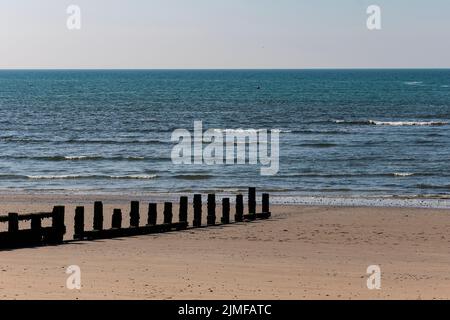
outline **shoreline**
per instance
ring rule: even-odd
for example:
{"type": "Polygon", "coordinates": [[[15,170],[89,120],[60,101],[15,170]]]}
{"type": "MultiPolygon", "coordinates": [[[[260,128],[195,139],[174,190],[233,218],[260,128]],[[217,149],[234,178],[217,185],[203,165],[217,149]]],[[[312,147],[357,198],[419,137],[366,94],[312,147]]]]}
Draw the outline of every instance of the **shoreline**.
{"type": "MultiPolygon", "coordinates": [[[[365,207],[394,208],[419,208],[442,209],[450,209],[450,196],[435,197],[407,196],[335,196],[329,195],[317,196],[297,195],[282,193],[270,193],[270,203],[274,205],[297,206],[365,207]]],[[[155,193],[137,192],[133,193],[121,192],[114,193],[108,192],[103,193],[99,192],[90,193],[86,192],[60,192],[54,193],[53,192],[0,192],[0,202],[24,204],[29,203],[49,204],[59,202],[60,205],[77,203],[81,202],[85,203],[91,201],[105,201],[111,203],[122,203],[134,200],[148,202],[150,201],[159,203],[169,201],[176,203],[179,201],[180,196],[188,196],[191,203],[194,193],[155,193]]],[[[224,197],[229,197],[232,204],[234,203],[236,193],[216,192],[217,201],[224,197]]],[[[258,190],[257,201],[261,201],[260,194],[265,191],[258,190]]],[[[207,193],[202,193],[203,198],[206,202],[207,193]]],[[[244,192],[244,199],[246,199],[246,192],[244,192]]]]}

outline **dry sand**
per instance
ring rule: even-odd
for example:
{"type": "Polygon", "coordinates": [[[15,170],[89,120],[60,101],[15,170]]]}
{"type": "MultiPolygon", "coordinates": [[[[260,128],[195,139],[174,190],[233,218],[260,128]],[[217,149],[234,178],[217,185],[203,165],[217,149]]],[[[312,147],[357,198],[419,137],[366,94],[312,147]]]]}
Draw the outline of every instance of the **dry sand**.
{"type": "MultiPolygon", "coordinates": [[[[450,210],[397,208],[272,206],[273,216],[271,220],[163,234],[87,242],[78,242],[60,246],[0,251],[0,299],[436,299],[450,299],[450,210]],[[82,290],[70,290],[66,288],[66,267],[77,264],[81,269],[82,290]],[[382,273],[380,290],[369,290],[366,285],[368,265],[380,265],[382,273]]],[[[55,203],[70,204],[66,208],[67,237],[71,237],[74,205],[89,204],[86,214],[91,214],[93,197],[71,196],[10,196],[0,196],[2,214],[13,212],[24,213],[51,209],[55,203]]],[[[127,215],[129,206],[124,197],[106,198],[105,211],[108,219],[113,207],[121,207],[127,215]]],[[[141,223],[144,223],[146,208],[142,208],[141,223]]],[[[110,220],[105,218],[105,225],[109,226],[110,220]]],[[[88,228],[92,227],[89,219],[88,228]]]]}

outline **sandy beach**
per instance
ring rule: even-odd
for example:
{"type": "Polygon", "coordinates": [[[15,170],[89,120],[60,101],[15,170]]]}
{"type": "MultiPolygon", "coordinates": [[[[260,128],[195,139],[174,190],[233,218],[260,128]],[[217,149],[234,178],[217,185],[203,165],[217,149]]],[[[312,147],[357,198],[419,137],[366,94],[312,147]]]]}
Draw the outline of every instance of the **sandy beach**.
{"type": "MultiPolygon", "coordinates": [[[[0,299],[270,299],[450,299],[450,210],[436,209],[278,205],[272,206],[273,218],[269,220],[154,235],[87,242],[76,242],[59,246],[0,251],[0,299]],[[66,289],[66,267],[77,264],[81,269],[82,290],[66,289]],[[369,265],[379,265],[381,269],[381,290],[368,290],[366,283],[368,276],[365,271],[369,265]]],[[[20,213],[50,210],[54,204],[66,204],[67,239],[73,235],[73,213],[76,205],[86,205],[86,229],[91,228],[92,196],[9,196],[1,196],[1,215],[11,211],[20,213]]],[[[123,208],[124,220],[128,223],[129,202],[120,197],[105,198],[105,226],[109,226],[112,208],[123,208]]],[[[145,221],[146,207],[141,203],[141,225],[145,221]]]]}
{"type": "MultiPolygon", "coordinates": [[[[141,304],[147,317],[157,314],[185,319],[269,317],[303,313],[310,306],[316,316],[324,310],[349,315],[342,300],[450,300],[450,48],[450,1],[339,1],[204,1],[160,0],[138,1],[0,1],[0,258],[0,300],[6,300],[14,312],[28,310],[36,314],[61,314],[55,304],[67,305],[63,313],[91,314],[74,301],[113,300],[112,305],[96,308],[102,317],[116,316],[129,317],[141,304]],[[40,300],[28,309],[8,300],[40,300]],[[330,308],[320,308],[313,300],[339,300],[330,308]],[[143,301],[125,309],[118,300],[143,301]]],[[[379,313],[378,303],[360,314],[379,313]]]]}

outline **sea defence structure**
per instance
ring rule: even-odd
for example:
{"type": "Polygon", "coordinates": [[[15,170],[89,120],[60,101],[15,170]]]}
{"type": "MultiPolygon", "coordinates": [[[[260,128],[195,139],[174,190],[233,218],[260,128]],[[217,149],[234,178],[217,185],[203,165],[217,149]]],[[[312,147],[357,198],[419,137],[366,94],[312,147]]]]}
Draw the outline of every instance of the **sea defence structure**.
{"type": "Polygon", "coordinates": [[[64,240],[64,235],[66,232],[66,228],[64,224],[65,206],[55,206],[51,212],[45,212],[25,214],[20,215],[16,213],[10,213],[6,216],[0,216],[0,223],[8,223],[8,228],[6,232],[0,232],[0,249],[38,246],[43,245],[53,245],[62,244],[64,240]],[[23,222],[26,221],[30,221],[30,229],[19,229],[19,222],[23,222]],[[51,219],[52,221],[51,226],[45,227],[41,226],[44,219],[51,219]]]}
{"type": "Polygon", "coordinates": [[[141,224],[140,209],[140,202],[131,200],[130,206],[128,227],[123,226],[124,217],[121,209],[113,209],[110,229],[104,226],[104,210],[102,201],[95,201],[93,209],[93,217],[92,230],[85,230],[85,207],[79,206],[75,208],[74,221],[74,233],[73,240],[63,240],[66,232],[65,219],[65,206],[55,206],[52,212],[33,213],[20,215],[16,213],[10,213],[6,216],[0,216],[0,223],[8,223],[8,230],[0,233],[0,249],[10,249],[48,245],[58,245],[75,241],[84,241],[143,235],[217,226],[226,224],[246,222],[268,219],[271,215],[269,204],[269,193],[262,194],[261,212],[257,212],[256,195],[256,188],[249,188],[248,201],[248,212],[245,214],[243,194],[236,194],[234,221],[230,220],[230,198],[222,198],[221,203],[222,214],[218,223],[216,216],[216,194],[208,194],[207,199],[206,224],[202,219],[202,194],[195,194],[192,201],[193,211],[192,227],[188,224],[188,216],[189,200],[187,196],[182,196],[179,203],[178,222],[174,222],[173,207],[171,202],[163,203],[162,223],[158,224],[158,203],[148,203],[147,219],[141,224]],[[19,221],[31,221],[30,229],[19,229],[19,221]],[[42,227],[42,219],[52,219],[51,226],[42,227]]]}

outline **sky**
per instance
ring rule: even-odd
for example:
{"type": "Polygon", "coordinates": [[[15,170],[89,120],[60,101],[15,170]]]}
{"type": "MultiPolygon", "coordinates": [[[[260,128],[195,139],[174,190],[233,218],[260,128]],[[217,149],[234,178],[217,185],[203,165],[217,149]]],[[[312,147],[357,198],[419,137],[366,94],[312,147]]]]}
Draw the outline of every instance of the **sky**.
{"type": "Polygon", "coordinates": [[[450,0],[444,0],[126,0],[0,0],[0,69],[86,69],[130,68],[135,69],[196,69],[309,68],[450,68],[450,0]],[[369,31],[365,23],[368,17],[367,6],[376,4],[381,8],[381,30],[369,31]],[[68,30],[66,22],[70,15],[66,12],[68,5],[77,5],[81,11],[81,30],[68,30]]]}

